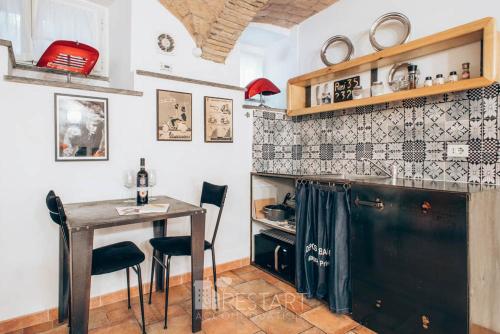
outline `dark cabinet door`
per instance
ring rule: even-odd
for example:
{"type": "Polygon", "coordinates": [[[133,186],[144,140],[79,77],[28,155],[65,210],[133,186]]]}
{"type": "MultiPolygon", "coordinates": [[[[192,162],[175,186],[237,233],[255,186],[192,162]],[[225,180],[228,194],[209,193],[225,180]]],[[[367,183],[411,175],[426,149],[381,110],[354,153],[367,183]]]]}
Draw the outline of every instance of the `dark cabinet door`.
{"type": "Polygon", "coordinates": [[[353,300],[353,318],[379,333],[467,333],[467,254],[466,231],[466,196],[459,194],[400,189],[393,187],[354,185],[352,195],[353,203],[351,231],[351,269],[353,300]]]}
{"type": "Polygon", "coordinates": [[[262,267],[268,271],[273,273],[292,283],[295,282],[295,246],[262,234],[259,234],[255,236],[255,263],[262,267]]]}

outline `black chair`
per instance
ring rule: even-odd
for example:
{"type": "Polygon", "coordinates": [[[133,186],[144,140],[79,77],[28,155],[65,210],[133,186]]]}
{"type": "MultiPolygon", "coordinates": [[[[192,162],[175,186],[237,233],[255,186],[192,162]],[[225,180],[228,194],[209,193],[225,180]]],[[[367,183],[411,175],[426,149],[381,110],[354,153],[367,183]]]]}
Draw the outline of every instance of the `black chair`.
{"type": "MultiPolygon", "coordinates": [[[[149,295],[149,305],[151,301],[155,262],[161,265],[166,272],[165,314],[164,327],[166,330],[167,326],[168,298],[169,288],[170,260],[172,256],[191,256],[191,236],[177,236],[175,237],[162,237],[150,239],[150,243],[154,249],[152,261],[151,280],[149,295]],[[165,264],[161,259],[163,255],[167,256],[165,264]]],[[[218,307],[215,254],[214,245],[223,209],[228,186],[219,186],[204,182],[203,185],[200,206],[204,204],[211,204],[219,207],[218,215],[213,235],[211,241],[204,241],[204,250],[211,250],[212,256],[212,264],[216,306],[218,307]]]]}
{"type": "MultiPolygon", "coordinates": [[[[109,245],[99,248],[93,250],[92,257],[92,264],[91,275],[101,275],[125,269],[127,278],[128,302],[128,308],[131,309],[130,298],[130,280],[129,269],[132,268],[137,274],[138,278],[143,334],[146,334],[145,328],[143,296],[142,281],[140,264],[144,261],[146,255],[132,242],[126,241],[109,245]]],[[[48,208],[51,219],[60,226],[64,240],[66,250],[69,254],[69,235],[66,220],[66,215],[60,198],[51,190],[46,197],[46,204],[48,208]]]]}

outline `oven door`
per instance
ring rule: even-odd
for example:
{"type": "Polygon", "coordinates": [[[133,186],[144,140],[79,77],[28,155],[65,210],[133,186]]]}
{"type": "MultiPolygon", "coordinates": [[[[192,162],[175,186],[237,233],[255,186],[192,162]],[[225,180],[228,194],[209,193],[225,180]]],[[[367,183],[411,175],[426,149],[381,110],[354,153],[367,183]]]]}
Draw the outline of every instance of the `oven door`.
{"type": "Polygon", "coordinates": [[[295,246],[265,235],[259,234],[255,236],[255,263],[264,269],[283,278],[291,283],[294,283],[295,271],[295,246]]]}

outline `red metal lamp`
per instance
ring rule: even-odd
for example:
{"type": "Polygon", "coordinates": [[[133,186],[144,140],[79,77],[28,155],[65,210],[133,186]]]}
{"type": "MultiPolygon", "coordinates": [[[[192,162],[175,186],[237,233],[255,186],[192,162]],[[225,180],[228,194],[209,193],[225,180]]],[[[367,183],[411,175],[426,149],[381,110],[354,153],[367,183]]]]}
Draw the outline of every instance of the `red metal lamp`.
{"type": "Polygon", "coordinates": [[[71,73],[76,73],[85,75],[89,75],[99,59],[99,52],[94,48],[85,44],[71,41],[60,40],[52,43],[43,54],[37,64],[38,67],[43,67],[66,71],[68,72],[68,82],[70,82],[71,77],[71,73]]]}
{"type": "Polygon", "coordinates": [[[264,103],[263,96],[268,96],[277,94],[281,92],[280,89],[269,80],[265,78],[258,78],[249,83],[246,87],[245,95],[245,99],[249,99],[255,95],[260,94],[260,106],[265,106],[264,103]]]}

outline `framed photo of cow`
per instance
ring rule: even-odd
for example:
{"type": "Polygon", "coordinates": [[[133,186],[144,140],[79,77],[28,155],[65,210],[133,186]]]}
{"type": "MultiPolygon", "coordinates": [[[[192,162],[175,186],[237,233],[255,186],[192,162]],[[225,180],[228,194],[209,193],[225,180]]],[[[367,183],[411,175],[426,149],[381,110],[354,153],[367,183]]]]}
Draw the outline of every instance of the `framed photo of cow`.
{"type": "Polygon", "coordinates": [[[206,143],[233,143],[233,100],[229,99],[205,96],[204,110],[205,130],[204,134],[206,143]]]}
{"type": "Polygon", "coordinates": [[[55,161],[105,161],[109,160],[108,110],[108,99],[102,98],[75,95],[55,94],[54,102],[55,116],[55,161]]]}
{"type": "Polygon", "coordinates": [[[161,90],[157,90],[157,141],[192,141],[192,95],[189,93],[161,90]]]}

